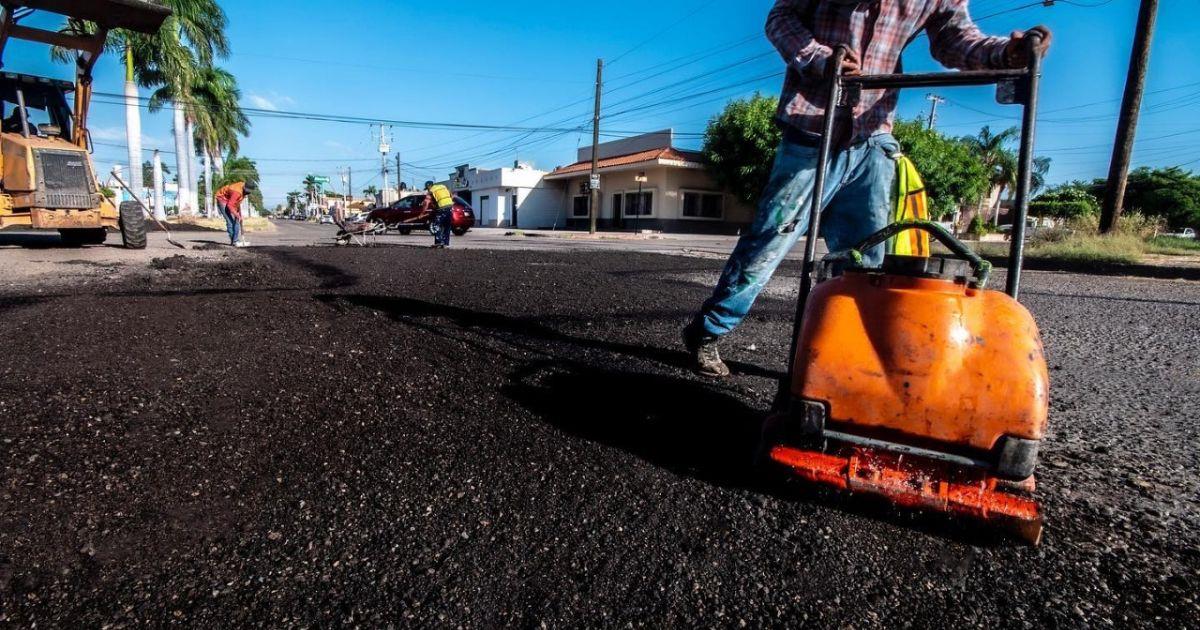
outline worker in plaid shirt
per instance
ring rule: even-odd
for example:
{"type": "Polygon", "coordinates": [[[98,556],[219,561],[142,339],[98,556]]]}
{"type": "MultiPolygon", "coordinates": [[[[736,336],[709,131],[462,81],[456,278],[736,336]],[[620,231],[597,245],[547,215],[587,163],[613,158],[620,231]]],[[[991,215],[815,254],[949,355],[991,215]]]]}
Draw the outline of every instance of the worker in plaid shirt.
{"type": "MultiPolygon", "coordinates": [[[[901,52],[924,31],[935,59],[956,70],[1018,68],[1028,65],[1033,31],[1041,35],[1038,52],[1045,53],[1051,34],[1045,27],[1013,32],[1010,37],[989,37],[981,33],[969,16],[966,0],[777,0],[767,19],[765,33],[788,66],[776,120],[784,133],[768,184],[762,196],[755,220],[738,242],[713,293],[684,332],[684,340],[698,373],[722,378],[730,373],[716,349],[719,339],[733,330],[746,316],[759,293],[807,227],[828,84],[833,48],[842,44],[849,50],[841,68],[844,74],[888,74],[901,71],[901,52]]],[[[899,145],[890,132],[898,95],[895,90],[864,90],[858,105],[839,116],[827,173],[822,234],[831,252],[850,248],[887,225],[899,145]]],[[[877,267],[883,260],[883,247],[864,252],[864,265],[877,267]]]]}

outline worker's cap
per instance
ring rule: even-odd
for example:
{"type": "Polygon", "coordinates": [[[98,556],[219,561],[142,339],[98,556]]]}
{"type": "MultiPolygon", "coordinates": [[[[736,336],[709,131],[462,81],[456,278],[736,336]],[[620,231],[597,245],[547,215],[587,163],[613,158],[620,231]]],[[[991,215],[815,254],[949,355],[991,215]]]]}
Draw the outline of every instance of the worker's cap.
{"type": "Polygon", "coordinates": [[[434,181],[430,180],[426,182],[424,186],[426,189],[430,189],[434,185],[434,181]]]}
{"type": "Polygon", "coordinates": [[[244,187],[244,191],[254,191],[258,189],[258,185],[253,181],[246,181],[244,187]]]}

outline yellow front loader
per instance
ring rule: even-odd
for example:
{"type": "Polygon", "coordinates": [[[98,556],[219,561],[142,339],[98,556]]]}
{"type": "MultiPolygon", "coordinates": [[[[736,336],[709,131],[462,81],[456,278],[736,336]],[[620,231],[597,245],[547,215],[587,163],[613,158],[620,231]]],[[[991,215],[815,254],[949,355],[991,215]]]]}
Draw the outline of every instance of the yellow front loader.
{"type": "MultiPolygon", "coordinates": [[[[107,229],[119,229],[126,248],[139,249],[146,247],[146,219],[140,204],[134,200],[117,207],[103,195],[91,157],[87,120],[92,91],[92,71],[103,50],[108,31],[119,28],[148,34],[156,33],[171,10],[146,0],[0,0],[3,16],[0,26],[0,68],[3,68],[4,51],[9,39],[22,39],[78,51],[75,83],[18,73],[0,72],[0,104],[3,108],[0,124],[0,229],[15,227],[59,230],[65,243],[79,245],[104,243],[107,229]],[[94,23],[94,35],[74,35],[24,26],[19,22],[38,9],[94,23]],[[68,106],[67,95],[73,95],[73,107],[68,106]]],[[[141,172],[132,172],[127,177],[141,177],[141,172]]]]}

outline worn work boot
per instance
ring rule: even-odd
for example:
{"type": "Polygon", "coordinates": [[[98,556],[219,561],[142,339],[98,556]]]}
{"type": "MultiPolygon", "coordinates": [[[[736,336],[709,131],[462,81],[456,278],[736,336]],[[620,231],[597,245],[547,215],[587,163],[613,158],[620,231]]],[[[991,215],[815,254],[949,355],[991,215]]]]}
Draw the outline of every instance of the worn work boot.
{"type": "Polygon", "coordinates": [[[700,375],[719,378],[724,378],[730,376],[731,372],[720,356],[718,349],[718,338],[708,334],[693,324],[685,328],[683,332],[683,341],[691,357],[692,369],[700,375]]]}

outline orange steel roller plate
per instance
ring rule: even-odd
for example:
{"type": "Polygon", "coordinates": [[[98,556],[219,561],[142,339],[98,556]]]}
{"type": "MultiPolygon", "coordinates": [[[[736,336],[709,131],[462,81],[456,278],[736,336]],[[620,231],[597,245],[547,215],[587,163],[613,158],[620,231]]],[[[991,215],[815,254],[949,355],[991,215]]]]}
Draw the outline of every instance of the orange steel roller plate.
{"type": "MultiPolygon", "coordinates": [[[[1011,530],[1028,543],[1036,546],[1041,541],[1042,521],[1038,504],[1031,499],[1008,492],[1001,481],[980,471],[966,471],[926,460],[864,449],[851,449],[845,455],[824,453],[785,446],[776,446],[770,452],[770,458],[777,463],[786,466],[797,476],[807,481],[844,490],[881,496],[902,507],[934,510],[995,523],[1011,530]]],[[[1032,480],[1025,487],[1032,488],[1032,480]]]]}

